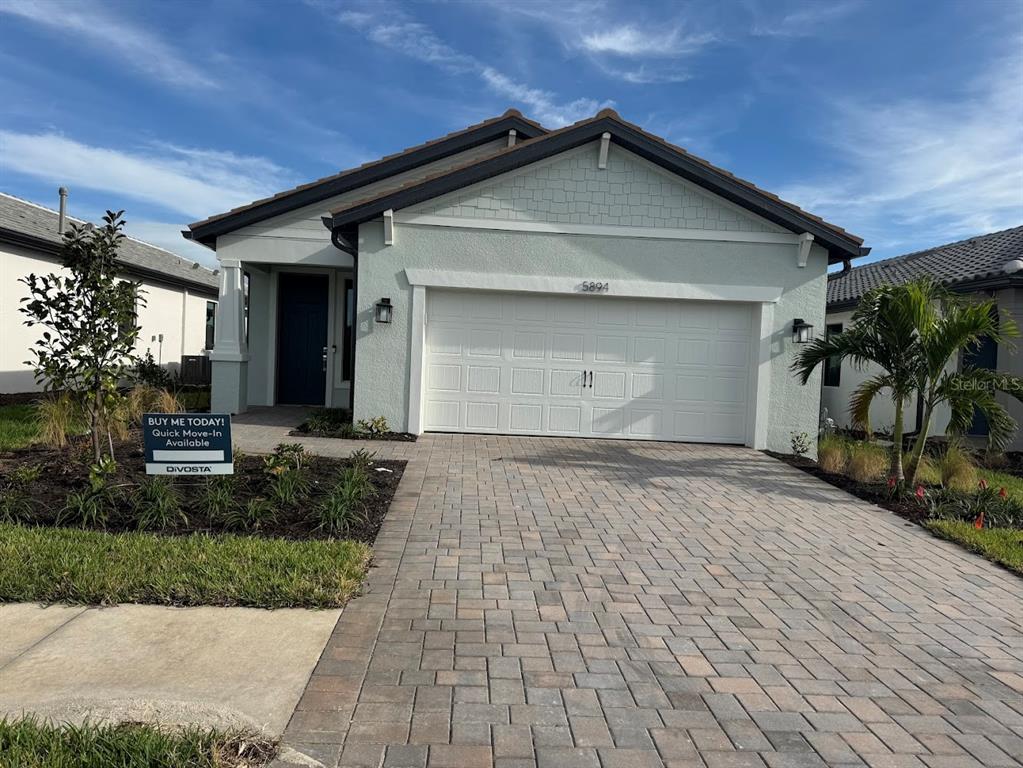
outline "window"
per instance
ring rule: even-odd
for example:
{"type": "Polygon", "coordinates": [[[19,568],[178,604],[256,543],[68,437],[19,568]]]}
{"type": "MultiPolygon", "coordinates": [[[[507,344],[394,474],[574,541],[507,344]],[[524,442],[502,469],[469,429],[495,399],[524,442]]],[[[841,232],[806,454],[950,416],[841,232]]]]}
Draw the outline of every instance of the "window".
{"type": "MultiPolygon", "coordinates": [[[[829,357],[825,362],[823,378],[823,385],[829,387],[838,387],[840,384],[841,370],[841,361],[835,357],[829,357]]],[[[842,324],[826,324],[826,337],[829,338],[841,334],[843,329],[842,324]]]]}
{"type": "Polygon", "coordinates": [[[342,357],[342,381],[352,381],[352,354],[355,342],[354,331],[354,285],[352,280],[346,278],[344,282],[345,308],[345,321],[342,357]]]}
{"type": "Polygon", "coordinates": [[[213,301],[206,301],[205,328],[205,349],[210,350],[214,349],[215,333],[216,311],[217,303],[213,301]]]}

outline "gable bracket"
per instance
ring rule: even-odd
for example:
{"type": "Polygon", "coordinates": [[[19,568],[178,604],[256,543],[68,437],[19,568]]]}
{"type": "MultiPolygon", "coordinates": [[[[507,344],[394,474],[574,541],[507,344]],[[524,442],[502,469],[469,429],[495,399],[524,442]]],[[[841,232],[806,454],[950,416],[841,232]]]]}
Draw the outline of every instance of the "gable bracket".
{"type": "Polygon", "coordinates": [[[811,246],[814,240],[814,235],[805,232],[799,235],[797,259],[797,266],[801,268],[805,268],[807,263],[811,246]]]}
{"type": "Polygon", "coordinates": [[[507,140],[507,147],[511,147],[515,146],[517,139],[517,131],[514,129],[510,129],[508,133],[507,140]]]}
{"type": "Polygon", "coordinates": [[[393,245],[394,241],[394,213],[393,209],[388,209],[383,212],[383,217],[384,233],[383,237],[384,241],[384,245],[393,245]]]}
{"type": "Polygon", "coordinates": [[[609,147],[611,136],[610,132],[604,132],[601,136],[601,140],[598,161],[598,169],[606,169],[609,147]]]}

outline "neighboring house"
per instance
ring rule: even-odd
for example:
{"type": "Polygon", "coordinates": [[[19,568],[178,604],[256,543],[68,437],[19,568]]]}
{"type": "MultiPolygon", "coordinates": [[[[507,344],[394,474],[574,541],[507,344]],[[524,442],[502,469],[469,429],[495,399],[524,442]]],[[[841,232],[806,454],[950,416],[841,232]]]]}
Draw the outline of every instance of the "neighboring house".
{"type": "MultiPolygon", "coordinates": [[[[139,305],[138,317],[141,330],[137,347],[140,353],[148,351],[169,370],[177,371],[183,357],[203,355],[212,347],[218,279],[216,273],[165,250],[132,238],[122,240],[118,256],[125,278],[141,283],[146,305],[139,305]]],[[[31,273],[47,274],[61,270],[59,257],[62,239],[59,212],[0,192],[0,326],[3,330],[3,342],[0,346],[0,393],[20,393],[40,390],[29,364],[30,349],[45,329],[23,325],[25,317],[19,310],[29,290],[20,280],[31,273]]],[[[69,217],[68,223],[84,223],[69,217]]]]}
{"type": "MultiPolygon", "coordinates": [[[[885,284],[900,284],[916,278],[931,277],[957,293],[980,298],[995,297],[1000,310],[1019,324],[1023,321],[1023,226],[1021,226],[865,265],[830,275],[825,333],[838,333],[849,327],[853,312],[863,294],[872,288],[885,284]]],[[[822,376],[822,405],[840,426],[848,426],[850,421],[848,412],[850,397],[858,385],[873,374],[870,369],[857,369],[849,363],[829,365],[822,376]]],[[[953,365],[968,364],[1023,376],[1023,356],[1017,354],[1017,341],[1001,348],[988,338],[978,349],[964,352],[953,365]]],[[[890,428],[894,422],[894,409],[889,399],[883,396],[876,399],[871,410],[871,426],[875,429],[890,428]]],[[[931,435],[944,435],[949,417],[948,409],[938,409],[933,416],[931,435]]],[[[1023,406],[1012,397],[998,395],[1017,422],[1023,423],[1023,406]]],[[[917,430],[918,406],[915,398],[905,407],[906,430],[917,430]]],[[[969,433],[974,436],[986,437],[987,423],[979,415],[969,433]]],[[[1010,448],[1023,451],[1023,434],[1018,434],[1010,448]]]]}
{"type": "Polygon", "coordinates": [[[794,319],[823,326],[827,266],[866,254],[861,239],[669,144],[608,111],[552,132],[512,111],[434,141],[191,225],[185,236],[215,249],[221,264],[221,299],[213,361],[213,409],[238,413],[253,405],[300,404],[347,406],[353,393],[355,419],[382,416],[397,430],[599,437],[732,443],[789,450],[791,432],[816,432],[821,388],[817,375],[805,388],[791,375],[794,319]]]}

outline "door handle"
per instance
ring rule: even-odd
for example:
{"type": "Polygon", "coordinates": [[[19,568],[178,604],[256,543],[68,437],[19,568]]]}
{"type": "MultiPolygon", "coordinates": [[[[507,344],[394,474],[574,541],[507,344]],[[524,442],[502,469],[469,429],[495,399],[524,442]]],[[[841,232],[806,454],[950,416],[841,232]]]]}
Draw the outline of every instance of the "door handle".
{"type": "Polygon", "coordinates": [[[589,373],[589,387],[593,389],[593,382],[594,372],[591,370],[589,373]]]}
{"type": "Polygon", "coordinates": [[[325,345],[322,349],[322,357],[321,355],[322,363],[322,371],[326,373],[327,367],[327,355],[328,349],[325,345]]]}

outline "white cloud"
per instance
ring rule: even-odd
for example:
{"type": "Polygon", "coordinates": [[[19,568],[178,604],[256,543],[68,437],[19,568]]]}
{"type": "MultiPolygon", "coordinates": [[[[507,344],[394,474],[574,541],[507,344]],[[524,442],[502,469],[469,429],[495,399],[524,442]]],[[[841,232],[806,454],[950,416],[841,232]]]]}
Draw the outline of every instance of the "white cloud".
{"type": "Polygon", "coordinates": [[[437,66],[453,74],[469,74],[477,77],[494,93],[526,107],[537,120],[552,127],[560,127],[595,113],[602,105],[594,99],[583,98],[562,102],[551,92],[517,82],[502,72],[450,46],[437,36],[428,26],[408,19],[397,9],[388,8],[378,15],[363,11],[346,10],[335,16],[340,22],[361,32],[372,42],[420,61],[437,66]]]}
{"type": "Polygon", "coordinates": [[[0,0],[0,13],[8,14],[50,29],[71,42],[80,41],[109,56],[121,59],[133,68],[153,78],[181,87],[216,88],[216,81],[190,62],[184,53],[177,50],[162,38],[148,30],[104,9],[102,5],[90,3],[76,6],[69,3],[47,3],[34,0],[0,0]]]}
{"type": "MultiPolygon", "coordinates": [[[[862,4],[857,0],[846,2],[816,2],[785,14],[778,18],[760,18],[755,20],[751,31],[754,36],[765,37],[810,37],[819,34],[819,26],[831,23],[847,16],[860,8],[862,4]]],[[[775,6],[769,6],[773,10],[775,6]]]]}
{"type": "Polygon", "coordinates": [[[181,232],[188,227],[186,222],[174,223],[150,220],[134,220],[127,215],[126,233],[130,236],[173,252],[187,259],[198,262],[211,268],[218,267],[215,253],[208,248],[183,238],[181,232]]]}
{"type": "Polygon", "coordinates": [[[678,27],[666,31],[642,30],[633,25],[628,25],[582,35],[578,44],[586,51],[596,54],[611,54],[627,57],[671,57],[684,56],[697,52],[717,39],[713,33],[684,34],[678,27]]]}
{"type": "Polygon", "coordinates": [[[895,248],[909,242],[939,242],[1023,224],[1023,102],[1020,98],[1020,84],[1023,80],[1023,58],[1017,54],[1010,59],[994,61],[987,75],[972,82],[965,97],[954,102],[918,99],[885,103],[840,102],[834,105],[834,114],[820,130],[840,164],[825,176],[782,189],[779,194],[867,238],[867,245],[895,248]]]}
{"type": "Polygon", "coordinates": [[[121,206],[120,199],[143,201],[198,219],[267,196],[287,185],[285,171],[264,158],[240,156],[230,153],[160,144],[133,151],[87,145],[55,133],[32,134],[0,131],[0,168],[56,184],[65,184],[112,193],[111,207],[121,206]]]}

